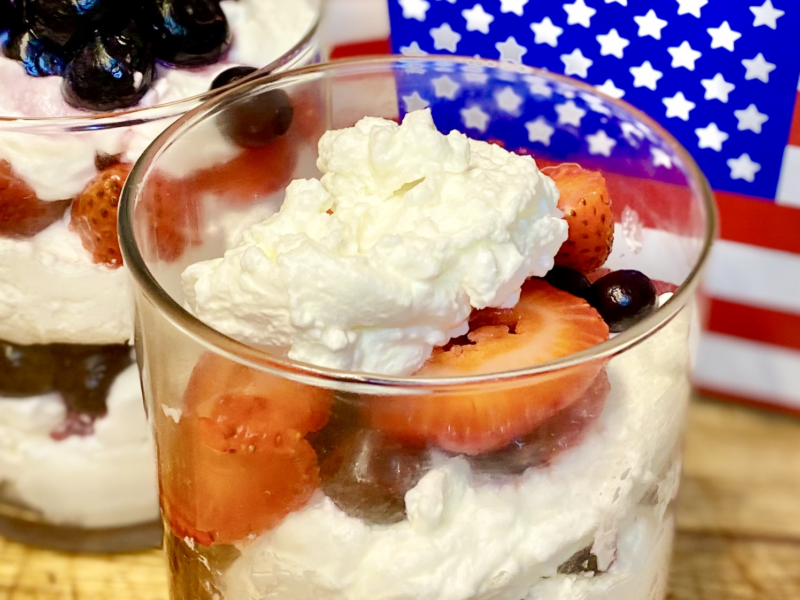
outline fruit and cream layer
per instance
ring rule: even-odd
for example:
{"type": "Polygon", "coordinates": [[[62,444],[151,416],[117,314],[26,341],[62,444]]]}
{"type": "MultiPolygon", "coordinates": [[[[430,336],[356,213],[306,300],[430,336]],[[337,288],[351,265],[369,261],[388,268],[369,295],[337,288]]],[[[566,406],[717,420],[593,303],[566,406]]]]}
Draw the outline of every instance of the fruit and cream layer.
{"type": "MultiPolygon", "coordinates": [[[[196,363],[183,397],[160,422],[162,507],[169,531],[174,598],[242,600],[286,599],[549,600],[654,600],[663,596],[672,532],[671,506],[679,476],[679,437],[687,395],[688,318],[684,312],[650,338],[618,356],[504,384],[439,389],[329,391],[259,372],[206,352],[196,363]]],[[[373,373],[427,377],[471,376],[520,369],[588,350],[653,313],[675,288],[632,270],[612,271],[603,267],[613,248],[614,214],[603,175],[569,164],[539,169],[533,159],[456,133],[439,134],[428,111],[408,113],[401,123],[366,117],[351,128],[327,132],[318,143],[321,179],[292,181],[279,212],[249,229],[223,257],[191,265],[182,274],[187,308],[211,326],[246,343],[324,367],[373,373]]]]}
{"type": "MultiPolygon", "coordinates": [[[[0,405],[0,502],[12,501],[35,511],[46,521],[89,527],[116,526],[158,518],[156,483],[152,475],[154,455],[142,413],[140,386],[128,344],[132,335],[132,301],[117,242],[116,217],[120,191],[134,161],[171,120],[80,132],[52,128],[6,130],[0,123],[0,405]]],[[[17,118],[82,117],[173,102],[224,86],[282,57],[308,33],[317,14],[313,4],[302,0],[148,0],[144,2],[92,1],[0,0],[0,116],[17,118]]],[[[189,241],[178,236],[171,251],[178,255],[189,241]]],[[[223,163],[236,155],[236,146],[217,161],[223,163]]]]}

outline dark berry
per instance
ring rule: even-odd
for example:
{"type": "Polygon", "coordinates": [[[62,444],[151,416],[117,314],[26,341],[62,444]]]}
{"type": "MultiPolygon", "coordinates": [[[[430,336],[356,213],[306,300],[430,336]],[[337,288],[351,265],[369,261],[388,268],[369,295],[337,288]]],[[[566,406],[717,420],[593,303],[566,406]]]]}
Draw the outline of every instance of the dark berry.
{"type": "Polygon", "coordinates": [[[657,295],[655,287],[649,278],[641,272],[633,270],[618,270],[605,275],[592,284],[587,299],[592,306],[596,309],[608,325],[611,332],[616,333],[623,331],[630,327],[651,313],[657,306],[657,295]]]}
{"type": "Polygon", "coordinates": [[[114,155],[108,154],[104,152],[98,151],[95,155],[95,166],[98,171],[104,171],[120,163],[120,155],[114,155]]]}
{"type": "Polygon", "coordinates": [[[566,561],[559,566],[557,570],[558,574],[578,574],[591,572],[596,575],[600,572],[598,568],[597,556],[591,553],[591,547],[586,547],[576,553],[566,561]]]}
{"type": "Polygon", "coordinates": [[[21,16],[16,6],[9,0],[0,0],[0,33],[16,29],[21,25],[21,16]]]}
{"type": "Polygon", "coordinates": [[[31,32],[37,38],[65,48],[75,47],[108,17],[113,12],[124,11],[128,2],[120,2],[113,0],[25,0],[25,17],[31,32]]]}
{"type": "Polygon", "coordinates": [[[246,77],[257,71],[257,68],[246,66],[236,66],[228,69],[220,73],[212,82],[210,86],[210,90],[213,90],[221,88],[246,77]]]}
{"type": "Polygon", "coordinates": [[[62,393],[69,412],[95,417],[102,416],[106,411],[106,398],[111,385],[116,377],[133,362],[131,350],[128,345],[108,345],[104,346],[84,345],[59,345],[60,367],[55,379],[56,388],[62,393]]]}
{"type": "Polygon", "coordinates": [[[59,368],[59,360],[52,345],[19,345],[4,341],[0,341],[0,396],[9,397],[22,397],[40,395],[55,391],[55,376],[59,368]]]}
{"type": "Polygon", "coordinates": [[[545,275],[544,279],[552,286],[581,298],[585,298],[591,285],[586,276],[578,271],[565,267],[559,266],[555,266],[545,275]]]}
{"type": "Polygon", "coordinates": [[[135,25],[132,23],[117,33],[111,34],[96,32],[89,42],[76,53],[75,57],[66,69],[62,91],[67,102],[77,108],[98,111],[105,111],[135,106],[148,90],[154,76],[154,65],[148,42],[143,38],[135,25]]]}
{"type": "Polygon", "coordinates": [[[235,143],[243,147],[260,147],[268,145],[288,131],[293,119],[293,108],[288,95],[282,90],[269,90],[247,98],[242,99],[222,113],[220,117],[220,127],[223,133],[235,143]]]}
{"type": "Polygon", "coordinates": [[[227,20],[217,0],[155,0],[155,12],[152,16],[156,57],[166,63],[178,66],[196,66],[214,63],[221,57],[230,45],[230,33],[227,20]]]}
{"type": "Polygon", "coordinates": [[[326,425],[318,431],[307,434],[306,439],[314,449],[320,462],[324,459],[345,440],[353,436],[363,425],[361,421],[357,399],[340,396],[331,404],[330,414],[326,425]]]}
{"type": "Polygon", "coordinates": [[[517,439],[502,449],[470,458],[473,469],[477,471],[491,474],[512,475],[522,474],[526,469],[546,464],[560,453],[577,445],[602,412],[611,386],[606,373],[602,371],[581,398],[559,412],[528,435],[517,439]]]}
{"type": "Polygon", "coordinates": [[[55,48],[40,40],[27,31],[19,33],[11,33],[3,45],[3,52],[7,57],[21,62],[29,75],[37,77],[50,76],[63,76],[67,65],[65,57],[61,54],[55,48]]]}
{"type": "Polygon", "coordinates": [[[320,463],[321,489],[340,509],[350,516],[375,524],[389,524],[405,520],[405,494],[418,483],[425,471],[428,456],[424,450],[406,447],[376,431],[359,430],[330,451],[320,463]]]}

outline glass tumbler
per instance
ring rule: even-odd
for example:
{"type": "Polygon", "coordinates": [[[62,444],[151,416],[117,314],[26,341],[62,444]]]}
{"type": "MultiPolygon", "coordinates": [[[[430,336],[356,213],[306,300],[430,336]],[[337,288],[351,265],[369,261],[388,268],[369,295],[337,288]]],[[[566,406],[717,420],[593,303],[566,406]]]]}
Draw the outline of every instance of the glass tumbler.
{"type": "MultiPolygon", "coordinates": [[[[149,419],[156,438],[160,488],[173,600],[330,598],[353,600],[581,599],[658,600],[665,596],[674,524],[673,508],[679,480],[696,288],[715,230],[715,213],[708,186],[689,155],[661,127],[640,112],[577,81],[525,67],[466,58],[388,57],[323,64],[253,81],[204,104],[170,127],[142,156],[124,189],[120,212],[121,247],[135,286],[137,349],[149,419]],[[285,193],[275,179],[318,177],[316,144],[325,130],[349,127],[366,115],[396,120],[420,108],[429,108],[440,131],[455,130],[535,157],[540,166],[572,161],[604,173],[612,199],[617,239],[606,267],[638,269],[656,280],[660,306],[645,319],[589,350],[526,369],[463,377],[391,377],[310,366],[235,340],[199,321],[186,308],[180,273],[191,263],[224,255],[247,227],[279,211],[285,193]],[[284,91],[289,97],[311,95],[324,99],[313,127],[293,122],[283,135],[232,150],[229,134],[238,127],[264,131],[266,108],[284,91]],[[191,236],[196,242],[179,255],[162,253],[174,235],[191,236]],[[214,143],[232,151],[223,166],[207,158],[214,143]],[[166,202],[191,219],[175,220],[153,209],[166,202]],[[289,165],[281,158],[288,144],[301,159],[289,165]],[[558,114],[567,109],[583,117],[559,124],[558,114]],[[603,153],[585,140],[605,137],[603,153]],[[226,178],[214,176],[235,161],[226,178]]],[[[337,281],[316,281],[321,293],[337,281]]]]}
{"type": "MultiPolygon", "coordinates": [[[[62,550],[100,552],[129,550],[157,546],[161,539],[153,442],[144,414],[139,376],[132,349],[133,307],[130,287],[116,242],[116,207],[102,215],[105,236],[93,250],[82,241],[81,217],[74,214],[75,198],[98,172],[109,169],[118,175],[109,187],[96,193],[118,194],[133,163],[152,140],[174,120],[212,95],[208,93],[169,104],[79,117],[26,119],[0,116],[0,534],[13,540],[62,550]],[[95,250],[110,242],[101,257],[95,250]]],[[[308,64],[318,59],[319,1],[309,0],[315,16],[307,31],[289,51],[260,72],[278,71],[308,64]]],[[[172,239],[172,249],[193,244],[194,239],[172,239]]],[[[315,98],[304,98],[306,110],[315,114],[315,98]]]]}

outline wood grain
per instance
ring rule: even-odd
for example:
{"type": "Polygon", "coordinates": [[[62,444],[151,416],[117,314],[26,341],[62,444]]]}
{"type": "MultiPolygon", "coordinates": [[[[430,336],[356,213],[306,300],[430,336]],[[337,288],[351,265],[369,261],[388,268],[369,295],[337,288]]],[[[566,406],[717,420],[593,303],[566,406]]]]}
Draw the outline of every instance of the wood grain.
{"type": "MultiPolygon", "coordinates": [[[[678,528],[669,596],[669,600],[789,600],[800,598],[800,419],[763,413],[755,410],[706,400],[695,400],[690,411],[683,484],[678,506],[678,528]]],[[[0,600],[168,600],[165,563],[160,550],[119,556],[76,556],[31,549],[0,540],[0,600]]]]}

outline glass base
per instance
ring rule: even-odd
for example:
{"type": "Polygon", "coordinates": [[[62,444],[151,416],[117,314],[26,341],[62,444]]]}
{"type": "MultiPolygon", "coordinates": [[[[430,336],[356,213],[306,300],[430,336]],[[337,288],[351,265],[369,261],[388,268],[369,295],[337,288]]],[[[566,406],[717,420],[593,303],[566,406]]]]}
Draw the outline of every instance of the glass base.
{"type": "Polygon", "coordinates": [[[57,551],[88,553],[112,553],[137,551],[158,548],[162,542],[162,526],[160,521],[155,521],[116,528],[88,529],[78,527],[60,526],[0,515],[0,536],[15,542],[57,551]]]}

